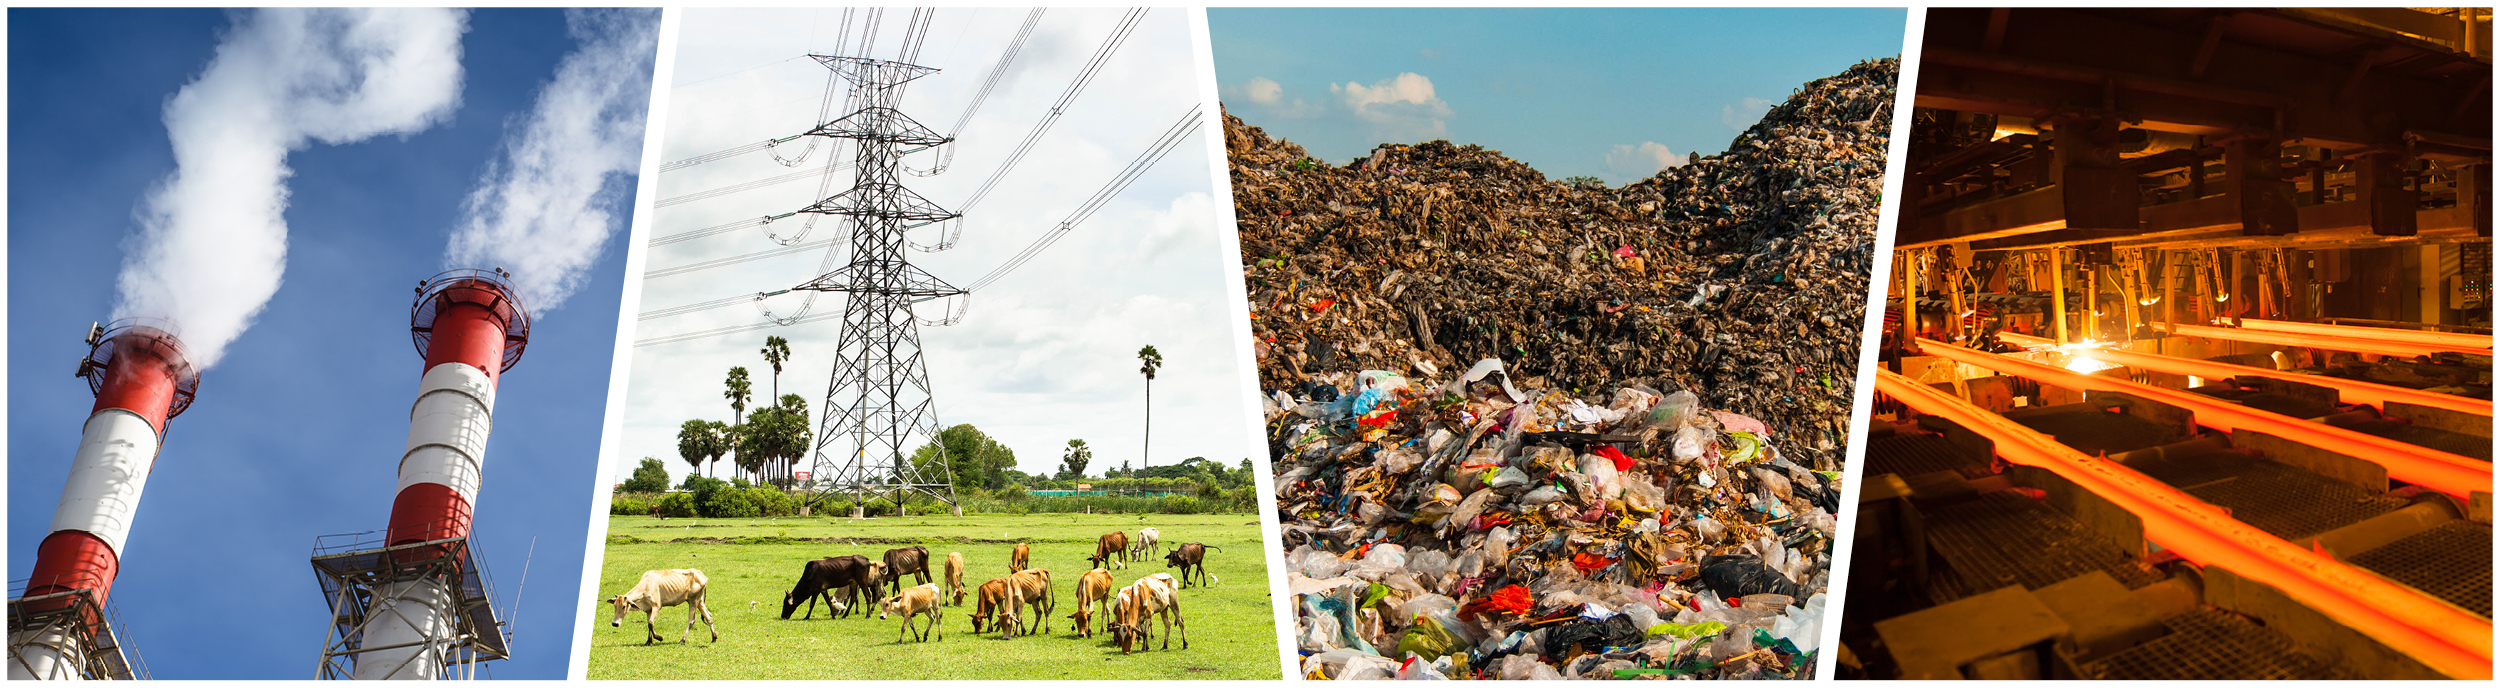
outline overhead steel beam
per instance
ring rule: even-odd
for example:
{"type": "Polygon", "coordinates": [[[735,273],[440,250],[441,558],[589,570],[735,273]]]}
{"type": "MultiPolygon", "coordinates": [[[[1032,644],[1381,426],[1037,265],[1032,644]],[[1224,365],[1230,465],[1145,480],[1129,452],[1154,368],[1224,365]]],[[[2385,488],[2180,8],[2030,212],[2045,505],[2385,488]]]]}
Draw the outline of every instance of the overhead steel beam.
{"type": "MultiPolygon", "coordinates": [[[[2421,76],[2404,67],[2429,60],[2469,72],[2478,66],[2488,77],[2489,61],[2461,58],[2419,40],[2402,45],[2385,36],[2352,32],[2354,40],[2394,53],[2375,58],[2353,84],[2343,77],[2356,71],[2351,55],[2306,55],[2235,40],[2238,29],[2224,28],[2210,51],[2205,45],[2218,29],[2206,24],[2183,30],[2128,20],[2111,11],[2024,8],[2011,12],[2000,51],[1984,52],[1987,10],[1941,9],[1929,11],[1917,99],[1918,106],[2041,118],[2069,108],[2111,109],[2146,128],[2204,134],[2270,134],[2332,148],[2399,148],[2398,131],[2417,129],[2488,140],[2490,99],[2481,94],[2462,106],[2467,116],[2455,118],[2457,94],[2471,84],[2421,76]],[[2208,53],[2202,73],[2194,76],[2190,57],[2208,53]]],[[[2318,13],[2259,9],[2211,20],[2243,27],[2308,20],[2318,13]]]]}

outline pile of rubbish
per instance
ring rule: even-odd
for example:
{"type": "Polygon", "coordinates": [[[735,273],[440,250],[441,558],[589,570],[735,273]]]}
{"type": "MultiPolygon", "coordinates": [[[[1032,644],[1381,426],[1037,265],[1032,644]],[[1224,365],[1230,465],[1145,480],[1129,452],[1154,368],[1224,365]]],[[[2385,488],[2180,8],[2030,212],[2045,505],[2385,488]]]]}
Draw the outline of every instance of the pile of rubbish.
{"type": "Polygon", "coordinates": [[[1602,392],[1580,393],[1520,386],[1499,359],[1485,359],[1448,384],[1428,384],[1382,370],[1324,374],[1266,399],[1284,545],[1305,677],[1334,679],[1813,678],[1841,492],[1839,472],[1810,470],[1790,460],[1761,421],[1705,407],[1691,390],[1666,393],[1637,382],[1602,392]]]}
{"type": "Polygon", "coordinates": [[[1342,167],[1314,160],[1300,147],[1225,115],[1228,154],[1262,382],[1267,390],[1289,389],[1320,373],[1380,369],[1432,376],[1483,357],[1507,359],[1528,381],[1575,392],[1616,387],[1634,377],[1649,377],[1765,422],[1796,445],[1793,459],[1820,470],[1837,468],[1851,399],[1896,88],[1897,60],[1884,58],[1805,85],[1717,155],[1699,158],[1620,188],[1557,182],[1492,150],[1443,142],[1384,145],[1342,167]]]}

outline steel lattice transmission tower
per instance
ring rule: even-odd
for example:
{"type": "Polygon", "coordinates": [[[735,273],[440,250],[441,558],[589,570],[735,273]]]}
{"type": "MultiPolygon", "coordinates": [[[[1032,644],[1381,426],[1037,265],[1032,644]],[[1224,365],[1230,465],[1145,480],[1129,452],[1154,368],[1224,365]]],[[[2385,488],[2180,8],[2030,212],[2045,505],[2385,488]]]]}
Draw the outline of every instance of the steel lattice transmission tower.
{"type": "Polygon", "coordinates": [[[838,493],[852,495],[857,505],[882,496],[899,503],[907,493],[918,492],[956,506],[950,461],[943,451],[930,472],[911,465],[910,454],[919,442],[935,442],[939,430],[912,304],[966,293],[907,262],[905,233],[911,229],[960,217],[899,184],[903,156],[952,141],[896,110],[905,83],[935,72],[934,68],[868,58],[809,55],[851,82],[859,109],[809,131],[807,135],[856,140],[855,183],[851,188],[799,211],[847,217],[852,223],[849,263],[793,289],[848,293],[838,354],[822,414],[813,466],[817,475],[831,478],[816,498],[838,493]],[[842,455],[830,452],[846,439],[854,446],[842,455]]]}

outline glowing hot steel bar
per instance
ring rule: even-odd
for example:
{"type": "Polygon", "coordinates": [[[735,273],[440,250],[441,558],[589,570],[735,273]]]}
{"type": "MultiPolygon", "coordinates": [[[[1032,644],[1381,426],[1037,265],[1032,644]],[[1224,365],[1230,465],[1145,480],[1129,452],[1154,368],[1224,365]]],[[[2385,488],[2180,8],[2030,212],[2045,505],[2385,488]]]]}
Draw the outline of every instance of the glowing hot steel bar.
{"type": "MultiPolygon", "coordinates": [[[[2156,323],[2154,327],[2166,329],[2175,335],[2361,353],[2407,357],[2423,356],[2456,351],[2474,352],[2453,347],[2351,337],[2183,324],[2168,324],[2156,323]]],[[[2489,354],[2486,349],[2479,353],[2489,354]]]]}
{"type": "Polygon", "coordinates": [[[2200,566],[2220,567],[2275,588],[2331,618],[2454,678],[2482,680],[2491,678],[2491,622],[2412,589],[2400,586],[2232,519],[2226,512],[2115,462],[2088,456],[2037,432],[1901,375],[1879,370],[1877,389],[1918,412],[1945,418],[1993,441],[1999,456],[2012,463],[2047,469],[2141,518],[2146,538],[2200,566]]]}
{"type": "Polygon", "coordinates": [[[87,379],[96,399],[46,538],[41,542],[24,597],[12,604],[10,679],[70,680],[107,677],[121,670],[98,666],[96,651],[119,652],[97,646],[99,635],[109,634],[102,611],[109,598],[136,511],[169,420],[183,412],[195,396],[199,379],[174,335],[156,326],[126,321],[90,336],[91,352],[80,364],[78,375],[87,379]]]}
{"type": "Polygon", "coordinates": [[[2250,318],[2238,321],[2241,327],[2248,329],[2313,334],[2360,339],[2407,343],[2444,347],[2451,351],[2490,355],[2493,348],[2491,335],[2342,325],[2257,319],[2250,318]]]}
{"type": "MultiPolygon", "coordinates": [[[[2091,348],[2088,354],[2077,353],[2102,362],[2174,374],[2216,379],[2250,376],[2290,380],[2337,390],[2343,402],[2363,404],[2384,408],[2386,402],[2397,402],[2489,417],[2494,414],[2491,401],[2337,377],[2291,373],[2262,368],[2105,348],[2091,348]]],[[[2057,348],[2053,340],[2011,333],[1998,333],[1999,340],[2008,344],[2038,349],[2057,348]]]]}
{"type": "Polygon", "coordinates": [[[2296,419],[2192,393],[2136,383],[2126,380],[2078,373],[2058,367],[1973,350],[1922,338],[1915,341],[1924,353],[2063,388],[2123,393],[2193,411],[2199,424],[2227,431],[2246,429],[2385,466],[2391,478],[2424,486],[2468,500],[2474,492],[2492,492],[2491,464],[2458,455],[2323,424],[2296,419]]]}

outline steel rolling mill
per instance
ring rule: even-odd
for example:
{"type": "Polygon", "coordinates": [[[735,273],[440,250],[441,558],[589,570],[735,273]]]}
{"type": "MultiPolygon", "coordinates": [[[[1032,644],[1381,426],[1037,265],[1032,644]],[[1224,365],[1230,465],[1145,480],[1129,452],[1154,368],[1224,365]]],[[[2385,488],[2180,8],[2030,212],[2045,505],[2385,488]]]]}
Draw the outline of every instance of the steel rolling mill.
{"type": "Polygon", "coordinates": [[[1842,678],[2491,678],[2490,9],[2442,9],[1942,9],[1929,12],[1908,158],[1844,622],[1842,678]]]}

